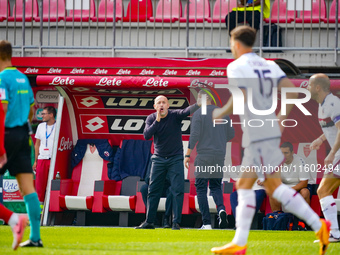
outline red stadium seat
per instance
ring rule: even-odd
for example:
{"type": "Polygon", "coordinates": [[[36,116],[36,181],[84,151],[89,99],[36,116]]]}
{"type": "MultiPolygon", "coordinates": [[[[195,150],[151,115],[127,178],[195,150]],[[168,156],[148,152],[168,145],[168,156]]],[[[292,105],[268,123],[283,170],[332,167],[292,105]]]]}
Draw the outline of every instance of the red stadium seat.
{"type": "Polygon", "coordinates": [[[217,0],[215,3],[213,12],[213,16],[210,18],[206,18],[206,21],[215,23],[221,23],[221,22],[225,23],[225,18],[228,13],[232,11],[232,9],[236,7],[237,5],[237,0],[217,0]]]}
{"type": "MultiPolygon", "coordinates": [[[[98,18],[93,16],[92,21],[96,22],[97,20],[100,22],[113,22],[114,14],[114,9],[115,11],[114,4],[114,0],[101,0],[100,4],[99,2],[98,13],[98,18]]],[[[124,12],[124,8],[122,0],[116,0],[116,16],[115,21],[121,20],[123,16],[124,12]]]]}
{"type": "Polygon", "coordinates": [[[313,0],[312,7],[312,11],[307,10],[303,11],[300,12],[300,17],[295,20],[296,23],[320,23],[320,22],[325,20],[327,14],[326,8],[326,4],[324,0],[313,0]]]}
{"type": "Polygon", "coordinates": [[[144,213],[145,209],[139,204],[142,199],[141,194],[137,192],[137,185],[139,185],[139,189],[143,182],[140,181],[144,171],[144,166],[147,166],[150,158],[151,142],[143,140],[131,140],[122,140],[120,146],[119,158],[114,158],[114,163],[119,161],[119,169],[114,170],[118,172],[119,178],[125,178],[121,181],[105,180],[96,181],[95,184],[94,201],[93,212],[99,212],[116,211],[120,212],[119,223],[120,226],[128,226],[128,213],[136,211],[136,205],[139,205],[138,209],[138,213],[144,213]],[[138,161],[137,165],[142,167],[138,170],[137,176],[136,173],[137,167],[130,162],[133,160],[138,161]],[[135,176],[132,176],[131,173],[135,173],[135,176]],[[126,169],[123,165],[129,167],[126,169]],[[139,201],[137,202],[138,197],[139,197],[139,201]]]}
{"type": "Polygon", "coordinates": [[[87,22],[95,17],[95,4],[94,0],[90,0],[90,6],[82,6],[82,10],[80,9],[73,9],[69,10],[69,13],[66,18],[66,21],[70,21],[81,22],[79,21],[87,22]]]}
{"type": "Polygon", "coordinates": [[[156,11],[156,13],[155,17],[150,17],[150,21],[153,22],[160,22],[169,23],[174,22],[180,19],[182,15],[182,5],[180,0],[159,0],[156,11]]]}
{"type": "Polygon", "coordinates": [[[153,14],[152,1],[150,0],[131,0],[128,5],[127,10],[127,14],[123,19],[124,22],[146,22],[153,14]]]}
{"type": "MultiPolygon", "coordinates": [[[[205,21],[206,19],[210,17],[210,7],[209,0],[193,0],[188,2],[190,4],[189,13],[189,22],[194,23],[201,23],[205,21]]],[[[187,22],[187,11],[188,9],[186,4],[185,10],[183,16],[180,20],[180,22],[187,22]]]]}
{"type": "Polygon", "coordinates": [[[327,22],[331,23],[335,23],[335,22],[337,18],[339,23],[340,21],[340,0],[333,0],[333,1],[331,5],[329,13],[329,16],[328,21],[326,17],[324,20],[324,22],[327,23],[327,22]],[[338,2],[338,13],[336,16],[336,2],[338,2]]]}
{"type": "Polygon", "coordinates": [[[111,180],[107,181],[95,181],[95,199],[94,206],[92,211],[95,212],[116,211],[120,212],[119,222],[119,226],[128,226],[128,212],[135,211],[136,205],[136,193],[137,183],[141,178],[138,176],[128,176],[122,181],[116,182],[111,180]]]}
{"type": "MultiPolygon", "coordinates": [[[[65,8],[65,0],[43,0],[43,21],[46,22],[51,21],[49,22],[54,22],[58,21],[65,20],[66,11],[65,8]]],[[[34,19],[38,22],[40,21],[40,17],[38,17],[34,19]]]]}
{"type": "Polygon", "coordinates": [[[0,22],[4,21],[5,20],[10,17],[10,4],[8,0],[0,0],[0,22]]]}
{"type": "Polygon", "coordinates": [[[271,21],[271,23],[290,23],[296,19],[297,15],[297,11],[291,10],[289,10],[287,11],[286,5],[287,7],[287,1],[285,0],[275,0],[275,1],[272,7],[271,14],[271,18],[267,18],[263,20],[265,20],[265,22],[267,22],[271,21]],[[287,18],[286,15],[286,10],[287,12],[287,18]]]}
{"type": "MultiPolygon", "coordinates": [[[[26,0],[25,3],[25,20],[26,22],[31,21],[35,19],[39,16],[38,4],[37,0],[26,0]]],[[[13,16],[8,18],[9,21],[15,21],[19,22],[23,21],[23,7],[24,9],[23,2],[25,1],[20,0],[16,0],[15,4],[13,8],[13,16]]]]}
{"type": "MultiPolygon", "coordinates": [[[[100,180],[109,181],[108,176],[108,165],[109,161],[105,160],[101,157],[100,157],[97,149],[95,145],[87,144],[87,148],[84,156],[80,162],[74,167],[71,179],[52,180],[50,211],[53,212],[57,212],[65,210],[92,210],[94,198],[95,181],[100,180]]],[[[110,181],[114,184],[116,182],[110,181]]]]}

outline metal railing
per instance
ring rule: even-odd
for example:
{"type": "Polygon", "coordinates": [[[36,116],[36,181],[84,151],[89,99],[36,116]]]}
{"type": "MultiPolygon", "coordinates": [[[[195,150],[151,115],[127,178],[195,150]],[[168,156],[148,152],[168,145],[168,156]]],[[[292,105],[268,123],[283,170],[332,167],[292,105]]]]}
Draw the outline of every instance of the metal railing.
{"type": "MultiPolygon", "coordinates": [[[[121,52],[134,57],[137,51],[143,55],[156,55],[162,53],[171,54],[176,51],[178,56],[186,57],[211,55],[224,53],[229,49],[229,34],[224,20],[225,14],[232,10],[236,0],[206,0],[202,1],[188,0],[183,2],[174,0],[67,0],[22,0],[22,7],[17,4],[18,0],[4,1],[0,0],[0,38],[11,41],[15,49],[20,51],[21,56],[34,55],[42,56],[47,54],[66,55],[82,55],[101,54],[105,56],[116,56],[121,52]]],[[[264,20],[263,13],[264,5],[267,0],[262,0],[260,23],[257,42],[254,48],[262,54],[269,51],[290,52],[333,52],[336,63],[339,49],[338,38],[338,7],[339,0],[307,0],[302,1],[284,0],[271,1],[271,16],[264,20]],[[276,24],[278,29],[279,33],[274,32],[276,24]],[[319,8],[315,9],[315,1],[319,8]],[[267,46],[262,44],[267,40],[267,46]]],[[[255,12],[250,10],[252,16],[251,21],[254,26],[255,12]]],[[[241,15],[239,10],[235,16],[241,15]]],[[[228,24],[230,24],[230,18],[228,14],[228,24]]],[[[245,17],[242,23],[247,23],[245,17]]]]}

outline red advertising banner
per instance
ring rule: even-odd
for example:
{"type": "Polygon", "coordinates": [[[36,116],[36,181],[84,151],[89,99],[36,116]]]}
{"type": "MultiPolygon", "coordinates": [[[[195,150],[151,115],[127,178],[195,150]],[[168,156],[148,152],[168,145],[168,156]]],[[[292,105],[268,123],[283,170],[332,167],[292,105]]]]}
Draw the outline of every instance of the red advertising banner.
{"type": "Polygon", "coordinates": [[[169,58],[84,58],[78,57],[68,58],[65,62],[65,58],[55,57],[46,57],[42,58],[32,57],[14,57],[12,62],[20,71],[28,75],[100,75],[145,76],[189,76],[222,77],[226,77],[226,68],[234,59],[191,59],[169,58]]]}
{"type": "Polygon", "coordinates": [[[145,88],[152,89],[162,89],[194,87],[203,87],[206,85],[214,87],[218,84],[227,84],[227,78],[209,78],[211,79],[203,78],[175,77],[159,77],[137,76],[139,77],[129,76],[124,77],[122,76],[53,76],[49,75],[43,76],[38,75],[36,81],[38,86],[53,86],[96,87],[108,87],[118,89],[145,88]]]}
{"type": "Polygon", "coordinates": [[[75,119],[71,119],[68,111],[66,101],[63,106],[61,123],[59,136],[58,137],[58,142],[56,154],[57,154],[56,158],[57,158],[55,165],[53,177],[55,177],[57,172],[59,172],[62,179],[68,178],[71,176],[70,169],[71,156],[71,152],[73,148],[72,126],[75,122],[75,119]]]}
{"type": "MultiPolygon", "coordinates": [[[[74,96],[76,104],[78,109],[140,109],[154,109],[154,101],[155,97],[138,96],[134,95],[118,96],[94,96],[90,95],[82,96],[77,95],[74,96]]],[[[190,105],[187,98],[170,97],[168,98],[170,107],[182,109],[190,105]]]]}
{"type": "Polygon", "coordinates": [[[132,76],[193,76],[216,77],[226,77],[226,68],[221,69],[217,68],[213,69],[212,68],[204,69],[195,68],[191,69],[180,69],[176,67],[170,69],[164,68],[147,68],[149,69],[141,68],[64,68],[58,68],[50,67],[52,68],[40,67],[18,67],[18,69],[25,74],[30,75],[93,75],[132,76]]]}
{"type": "MultiPolygon", "coordinates": [[[[125,115],[101,115],[80,115],[81,129],[83,134],[142,134],[145,126],[145,121],[148,116],[137,115],[133,116],[125,115]]],[[[182,121],[182,134],[190,135],[190,119],[188,118],[183,120],[182,121]]]]}

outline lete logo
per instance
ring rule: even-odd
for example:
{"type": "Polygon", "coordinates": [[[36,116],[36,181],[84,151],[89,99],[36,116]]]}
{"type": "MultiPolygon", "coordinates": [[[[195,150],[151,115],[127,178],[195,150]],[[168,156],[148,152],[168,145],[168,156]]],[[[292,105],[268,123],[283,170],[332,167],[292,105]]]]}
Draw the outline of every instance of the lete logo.
{"type": "Polygon", "coordinates": [[[17,181],[15,180],[4,180],[3,183],[3,187],[5,192],[11,193],[19,191],[19,187],[17,181]]]}
{"type": "Polygon", "coordinates": [[[74,85],[75,80],[73,79],[68,78],[70,77],[66,77],[66,79],[64,79],[60,77],[57,77],[53,78],[52,82],[48,84],[51,85],[74,85]]]}
{"type": "Polygon", "coordinates": [[[167,87],[169,85],[169,81],[163,81],[163,79],[157,80],[153,78],[151,78],[147,80],[145,84],[143,84],[143,86],[150,87],[167,87]]]}
{"type": "Polygon", "coordinates": [[[60,144],[58,148],[58,151],[71,150],[72,150],[72,146],[73,144],[71,140],[70,142],[70,138],[67,138],[67,141],[65,137],[62,137],[60,141],[60,144]]]}

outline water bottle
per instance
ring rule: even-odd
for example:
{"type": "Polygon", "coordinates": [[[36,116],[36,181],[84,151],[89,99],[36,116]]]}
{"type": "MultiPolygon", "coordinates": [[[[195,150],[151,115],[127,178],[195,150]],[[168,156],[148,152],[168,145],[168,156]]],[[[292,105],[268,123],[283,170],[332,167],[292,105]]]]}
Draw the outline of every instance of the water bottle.
{"type": "Polygon", "coordinates": [[[59,170],[56,174],[55,178],[56,180],[60,180],[60,175],[59,170]]]}

